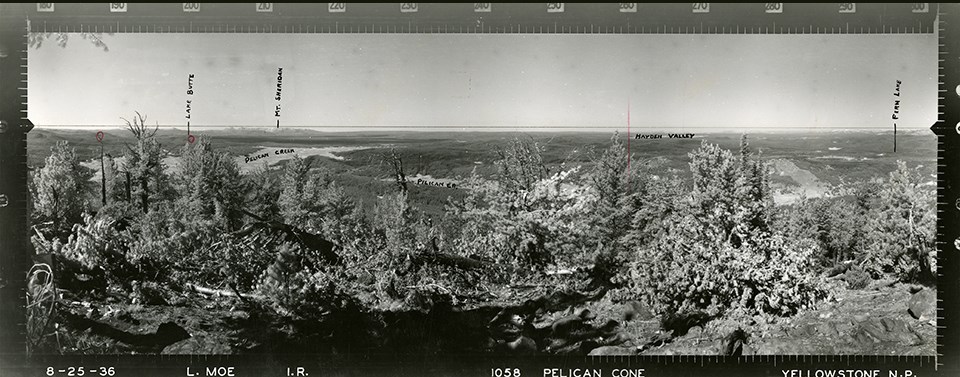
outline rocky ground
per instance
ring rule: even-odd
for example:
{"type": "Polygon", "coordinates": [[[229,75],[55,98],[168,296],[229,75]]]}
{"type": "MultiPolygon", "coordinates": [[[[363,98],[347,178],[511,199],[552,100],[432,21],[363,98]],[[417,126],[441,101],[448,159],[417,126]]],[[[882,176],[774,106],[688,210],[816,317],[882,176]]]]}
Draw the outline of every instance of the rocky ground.
{"type": "Polygon", "coordinates": [[[884,282],[876,282],[867,288],[862,290],[840,290],[833,300],[821,303],[818,307],[788,318],[772,319],[750,318],[740,321],[725,319],[715,319],[701,325],[692,327],[683,335],[676,336],[662,329],[657,317],[626,324],[622,331],[629,340],[616,347],[606,347],[592,351],[593,354],[701,355],[726,354],[731,334],[741,328],[746,339],[742,344],[741,355],[777,354],[782,355],[934,355],[936,351],[935,292],[932,288],[884,282]]]}
{"type": "Polygon", "coordinates": [[[620,355],[816,354],[833,355],[934,355],[936,346],[935,295],[933,288],[878,281],[861,290],[841,289],[832,299],[790,318],[705,319],[664,331],[665,321],[636,302],[613,303],[606,292],[543,295],[514,306],[489,305],[467,309],[450,308],[408,312],[347,313],[323,323],[307,324],[267,317],[235,297],[220,297],[182,292],[155,299],[117,297],[95,300],[62,300],[61,305],[61,325],[56,329],[56,346],[63,353],[234,354],[283,351],[266,345],[315,343],[319,352],[337,352],[337,346],[357,349],[441,353],[449,350],[519,354],[620,355]],[[730,341],[733,333],[740,341],[730,341]]]}

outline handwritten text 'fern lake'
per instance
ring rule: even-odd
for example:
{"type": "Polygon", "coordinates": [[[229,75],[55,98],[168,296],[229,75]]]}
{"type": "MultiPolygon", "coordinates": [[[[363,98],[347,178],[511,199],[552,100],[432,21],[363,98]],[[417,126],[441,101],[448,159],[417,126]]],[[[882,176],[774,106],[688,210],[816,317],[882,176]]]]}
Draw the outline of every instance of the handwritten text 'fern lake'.
{"type": "MultiPolygon", "coordinates": [[[[637,134],[634,139],[660,139],[664,138],[664,134],[637,134]]],[[[665,135],[669,138],[681,138],[685,139],[692,138],[696,135],[692,133],[680,134],[676,134],[670,133],[665,135]]]]}

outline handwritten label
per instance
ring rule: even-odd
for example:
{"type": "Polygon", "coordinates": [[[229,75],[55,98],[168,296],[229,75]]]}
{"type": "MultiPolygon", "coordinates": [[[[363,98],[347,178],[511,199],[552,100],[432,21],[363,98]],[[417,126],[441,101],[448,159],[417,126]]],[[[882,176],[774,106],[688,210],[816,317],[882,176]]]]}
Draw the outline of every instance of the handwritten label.
{"type": "Polygon", "coordinates": [[[457,188],[457,184],[456,183],[448,182],[447,183],[441,182],[437,182],[420,179],[418,179],[417,182],[418,185],[425,185],[438,187],[453,188],[457,188]]]}
{"type": "Polygon", "coordinates": [[[246,164],[269,156],[269,154],[265,153],[261,154],[260,154],[252,156],[245,156],[244,160],[246,164]]]}
{"type": "Polygon", "coordinates": [[[547,3],[547,12],[550,13],[564,13],[565,3],[547,3]]]}
{"type": "MultiPolygon", "coordinates": [[[[635,139],[663,139],[665,135],[661,134],[636,134],[635,139]]],[[[694,133],[677,134],[671,133],[667,133],[667,137],[672,139],[677,138],[686,139],[695,137],[694,133]]]]}
{"type": "Polygon", "coordinates": [[[256,8],[256,12],[273,12],[273,3],[255,3],[256,8]]]}
{"type": "Polygon", "coordinates": [[[55,3],[37,3],[37,12],[54,12],[55,10],[55,3]]]}
{"type": "Polygon", "coordinates": [[[187,130],[188,138],[188,142],[193,143],[194,138],[190,130],[191,119],[192,105],[192,98],[194,94],[194,81],[195,75],[191,73],[188,76],[188,86],[186,92],[187,99],[186,100],[186,110],[185,115],[187,130]]]}
{"type": "Polygon", "coordinates": [[[895,97],[894,102],[892,115],[893,125],[893,133],[894,139],[893,150],[894,154],[897,150],[897,124],[896,120],[900,119],[899,118],[900,100],[900,87],[903,81],[899,80],[896,80],[896,86],[893,95],[895,97]]]}
{"type": "Polygon", "coordinates": [[[491,12],[492,10],[492,3],[474,3],[474,12],[491,12]]]}
{"type": "Polygon", "coordinates": [[[186,92],[187,97],[186,104],[186,113],[185,118],[188,119],[188,126],[189,124],[189,119],[191,119],[191,109],[192,99],[190,99],[195,94],[193,89],[194,85],[194,81],[195,75],[191,73],[188,76],[188,88],[186,92]]]}
{"type": "Polygon", "coordinates": [[[783,13],[783,3],[764,3],[764,7],[765,13],[771,14],[772,13],[783,13]]]}
{"type": "Polygon", "coordinates": [[[276,104],[275,111],[275,116],[277,119],[277,128],[279,128],[279,124],[280,120],[279,120],[281,113],[281,103],[282,81],[282,67],[278,67],[277,80],[277,85],[275,95],[276,104]]]}
{"type": "Polygon", "coordinates": [[[200,3],[182,3],[182,6],[183,12],[199,12],[200,10],[200,3]]]}
{"type": "Polygon", "coordinates": [[[110,12],[127,12],[127,3],[109,3],[109,8],[110,12]]]}
{"type": "MultiPolygon", "coordinates": [[[[894,101],[893,111],[892,115],[892,119],[895,120],[899,119],[899,115],[900,101],[899,99],[900,95],[900,87],[903,81],[899,80],[896,80],[896,85],[895,90],[893,94],[896,98],[894,101]]],[[[896,127],[896,123],[894,121],[894,127],[896,127]]]]}
{"type": "MultiPolygon", "coordinates": [[[[268,153],[260,153],[262,154],[244,156],[244,162],[247,163],[253,162],[261,159],[269,157],[271,155],[268,153]]],[[[274,155],[281,155],[295,153],[295,149],[278,149],[274,151],[274,155]]]]}
{"type": "Polygon", "coordinates": [[[637,3],[619,3],[619,12],[624,13],[636,13],[637,11],[637,3]]]}

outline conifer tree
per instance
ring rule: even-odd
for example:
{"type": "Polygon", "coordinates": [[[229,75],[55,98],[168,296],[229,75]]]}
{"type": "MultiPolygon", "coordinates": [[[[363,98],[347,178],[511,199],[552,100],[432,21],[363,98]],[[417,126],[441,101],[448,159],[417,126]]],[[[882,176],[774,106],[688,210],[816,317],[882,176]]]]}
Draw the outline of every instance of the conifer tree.
{"type": "Polygon", "coordinates": [[[169,193],[169,182],[162,161],[163,152],[159,143],[154,136],[158,130],[158,126],[151,129],[145,124],[146,118],[138,112],[132,121],[124,119],[127,124],[127,129],[136,138],[136,144],[128,147],[129,156],[123,169],[130,173],[131,179],[132,200],[136,199],[140,209],[144,213],[148,212],[151,201],[163,200],[169,193]]]}
{"type": "Polygon", "coordinates": [[[46,158],[44,167],[35,173],[32,182],[33,193],[35,197],[33,213],[37,222],[52,222],[52,229],[58,234],[68,231],[72,224],[80,222],[82,214],[87,207],[86,191],[91,172],[80,165],[79,159],[74,148],[70,147],[68,141],[58,141],[51,149],[51,155],[46,158]]]}

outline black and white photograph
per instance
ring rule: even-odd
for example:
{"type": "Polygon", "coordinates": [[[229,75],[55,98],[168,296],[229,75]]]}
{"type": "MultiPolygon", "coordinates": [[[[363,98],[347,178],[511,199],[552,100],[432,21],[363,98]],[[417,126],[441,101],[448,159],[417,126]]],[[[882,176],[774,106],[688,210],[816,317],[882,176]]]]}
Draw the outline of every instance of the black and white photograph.
{"type": "MultiPolygon", "coordinates": [[[[524,26],[525,18],[495,19],[509,4],[350,3],[288,4],[229,4],[253,16],[296,18],[298,6],[325,18],[306,26],[264,22],[235,29],[202,16],[228,4],[170,3],[171,12],[139,30],[129,24],[59,29],[27,16],[22,60],[23,85],[28,130],[24,131],[24,219],[4,218],[6,231],[17,233],[23,249],[0,249],[5,261],[24,261],[22,269],[6,266],[4,280],[25,279],[21,306],[23,355],[80,356],[218,355],[259,361],[290,353],[328,359],[376,354],[439,360],[466,355],[493,360],[607,356],[938,356],[938,285],[946,281],[938,267],[938,135],[930,129],[940,120],[943,76],[937,4],[901,4],[912,25],[869,32],[820,28],[731,31],[716,21],[682,32],[668,20],[630,24],[628,17],[664,7],[706,19],[726,6],[756,7],[764,18],[791,11],[790,4],[605,4],[521,4],[538,12],[538,26],[524,26]],[[627,32],[598,23],[544,31],[545,19],[586,8],[626,22],[627,32]],[[462,10],[473,25],[427,19],[430,5],[462,10]],[[500,26],[484,30],[485,16],[500,26]]],[[[523,371],[523,375],[557,377],[665,375],[639,369],[599,370],[581,362],[523,371]]],[[[93,6],[106,17],[120,17],[142,4],[106,3],[93,6]]],[[[29,14],[53,17],[71,4],[29,3],[29,14]]],[[[835,15],[869,11],[871,4],[825,4],[835,15]]],[[[474,375],[520,377],[519,369],[479,370],[474,375]]],[[[900,8],[884,7],[879,20],[898,20],[900,8]]],[[[231,375],[194,368],[171,375],[231,375]]],[[[66,375],[54,366],[24,375],[66,375]]],[[[310,375],[284,365],[283,376],[310,375]]],[[[0,171],[16,166],[5,156],[0,171]]]]}

